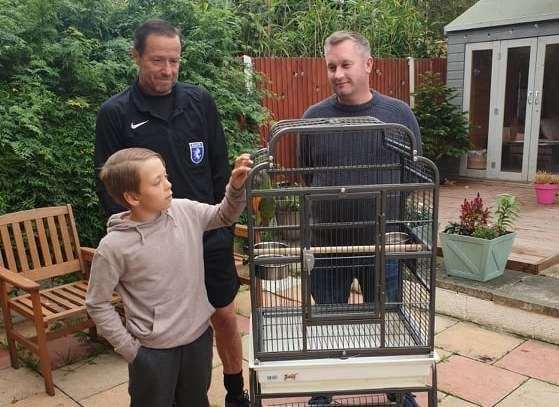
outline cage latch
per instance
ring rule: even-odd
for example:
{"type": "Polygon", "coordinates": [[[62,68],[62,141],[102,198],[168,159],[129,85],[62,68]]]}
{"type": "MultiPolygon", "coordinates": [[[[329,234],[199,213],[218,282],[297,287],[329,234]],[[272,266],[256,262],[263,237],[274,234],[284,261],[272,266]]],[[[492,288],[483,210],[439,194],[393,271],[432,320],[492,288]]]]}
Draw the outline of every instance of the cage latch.
{"type": "Polygon", "coordinates": [[[303,261],[306,269],[309,273],[314,268],[314,264],[315,260],[314,255],[310,249],[303,249],[303,261]]]}

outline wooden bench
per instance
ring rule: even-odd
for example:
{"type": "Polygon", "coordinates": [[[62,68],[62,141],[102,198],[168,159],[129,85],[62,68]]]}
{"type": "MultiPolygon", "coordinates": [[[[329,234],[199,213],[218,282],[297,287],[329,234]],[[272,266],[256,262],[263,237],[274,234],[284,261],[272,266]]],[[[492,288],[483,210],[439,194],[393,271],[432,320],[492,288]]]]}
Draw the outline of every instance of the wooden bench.
{"type": "MultiPolygon", "coordinates": [[[[54,386],[51,368],[51,361],[47,347],[47,341],[88,329],[94,334],[94,323],[86,314],[85,301],[90,268],[95,249],[80,247],[78,236],[71,205],[23,211],[0,216],[0,301],[12,367],[17,369],[19,365],[16,350],[16,341],[38,356],[46,391],[50,395],[54,395],[54,386]],[[14,313],[33,321],[36,334],[32,337],[26,337],[14,327],[12,319],[14,313]],[[69,274],[79,272],[78,280],[71,283],[52,286],[52,278],[69,274]],[[13,295],[14,287],[18,292],[13,295]]],[[[235,261],[241,284],[249,284],[246,256],[235,252],[235,261]]],[[[249,236],[245,225],[236,225],[234,232],[235,236],[245,239],[249,236]]],[[[121,301],[116,293],[112,296],[114,305],[121,301]]]]}
{"type": "MultiPolygon", "coordinates": [[[[0,216],[0,299],[12,367],[19,368],[16,350],[16,341],[24,346],[39,357],[41,373],[44,379],[46,391],[49,395],[54,395],[54,389],[50,358],[47,348],[47,341],[90,328],[93,335],[94,323],[86,313],[85,302],[89,273],[94,249],[81,248],[71,206],[62,206],[28,210],[0,216]],[[33,321],[36,333],[34,337],[26,337],[13,326],[12,317],[14,312],[33,321]],[[78,280],[70,283],[53,286],[53,278],[70,274],[78,272],[78,280]],[[9,295],[14,286],[17,290],[16,295],[9,295]]],[[[115,292],[112,299],[115,304],[121,301],[115,292]]]]}

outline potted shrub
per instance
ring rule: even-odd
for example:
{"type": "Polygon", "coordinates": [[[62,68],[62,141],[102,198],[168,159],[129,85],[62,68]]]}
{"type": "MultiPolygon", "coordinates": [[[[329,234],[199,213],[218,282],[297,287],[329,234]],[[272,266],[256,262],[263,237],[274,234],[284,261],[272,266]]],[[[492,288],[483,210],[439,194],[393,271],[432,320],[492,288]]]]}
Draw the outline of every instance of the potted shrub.
{"type": "MultiPolygon", "coordinates": [[[[280,199],[276,200],[276,219],[279,226],[300,226],[300,208],[299,197],[290,195],[280,199]]],[[[299,229],[292,229],[290,230],[283,230],[282,234],[288,241],[295,241],[299,239],[299,229]]]]}
{"type": "Polygon", "coordinates": [[[469,135],[470,126],[465,114],[456,104],[452,103],[457,94],[456,90],[452,89],[445,85],[438,74],[427,72],[422,77],[422,83],[415,92],[415,106],[413,110],[421,130],[423,149],[423,155],[432,160],[439,169],[441,184],[450,176],[458,173],[459,159],[470,151],[472,146],[469,135]]]}
{"type": "Polygon", "coordinates": [[[534,186],[536,193],[536,199],[538,204],[553,204],[555,201],[556,195],[559,188],[559,177],[551,174],[545,171],[537,171],[534,180],[534,186]]]}
{"type": "Polygon", "coordinates": [[[420,200],[412,196],[409,197],[406,205],[405,218],[405,223],[409,230],[409,231],[414,238],[426,244],[430,249],[432,242],[432,214],[430,208],[424,206],[421,200],[420,200]]]}
{"type": "Polygon", "coordinates": [[[446,271],[450,275],[471,279],[484,282],[495,278],[503,274],[516,234],[512,230],[519,213],[519,205],[516,197],[509,194],[498,195],[496,199],[496,207],[493,217],[495,222],[491,223],[491,214],[479,194],[472,200],[465,199],[461,206],[460,223],[450,223],[440,235],[446,271]]]}

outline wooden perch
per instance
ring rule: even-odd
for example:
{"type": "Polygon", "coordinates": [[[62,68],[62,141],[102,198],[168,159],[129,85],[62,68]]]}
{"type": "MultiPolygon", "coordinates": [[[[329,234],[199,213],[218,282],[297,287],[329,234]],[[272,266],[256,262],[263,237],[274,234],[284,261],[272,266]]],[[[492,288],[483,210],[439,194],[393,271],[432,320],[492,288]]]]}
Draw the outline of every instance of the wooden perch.
{"type": "MultiPolygon", "coordinates": [[[[350,254],[369,253],[376,252],[376,245],[358,245],[356,246],[335,246],[311,247],[310,250],[313,254],[350,254]]],[[[275,248],[266,248],[254,249],[254,256],[295,256],[299,255],[302,249],[299,247],[277,247],[275,248]]],[[[422,244],[418,244],[413,243],[409,244],[389,244],[385,245],[385,252],[390,253],[413,252],[422,251],[428,249],[422,244]]]]}

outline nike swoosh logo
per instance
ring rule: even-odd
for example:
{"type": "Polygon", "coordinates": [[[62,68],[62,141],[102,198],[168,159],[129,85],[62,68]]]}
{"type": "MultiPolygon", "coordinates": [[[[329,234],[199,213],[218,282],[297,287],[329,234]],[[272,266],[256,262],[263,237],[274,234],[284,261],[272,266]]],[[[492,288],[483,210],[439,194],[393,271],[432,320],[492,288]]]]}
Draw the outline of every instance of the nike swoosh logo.
{"type": "Polygon", "coordinates": [[[132,121],[130,125],[131,129],[135,129],[147,123],[148,122],[150,121],[148,120],[146,120],[146,121],[135,124],[132,121]]]}

